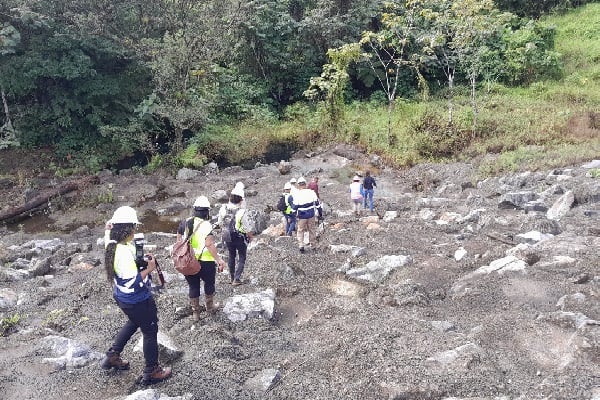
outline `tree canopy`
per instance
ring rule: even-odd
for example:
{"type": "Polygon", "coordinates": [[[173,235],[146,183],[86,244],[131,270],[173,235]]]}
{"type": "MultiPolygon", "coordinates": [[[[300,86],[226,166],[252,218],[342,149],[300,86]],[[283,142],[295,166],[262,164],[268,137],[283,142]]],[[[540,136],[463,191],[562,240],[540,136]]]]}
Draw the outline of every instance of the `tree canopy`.
{"type": "MultiPolygon", "coordinates": [[[[151,155],[161,151],[181,152],[187,138],[211,130],[211,126],[250,119],[282,117],[287,106],[307,100],[326,100],[332,117],[337,112],[336,103],[368,97],[377,92],[384,94],[392,108],[397,97],[412,98],[426,92],[450,90],[458,83],[471,85],[475,110],[475,89],[481,82],[498,81],[512,85],[527,84],[541,76],[560,75],[560,57],[553,49],[553,29],[523,16],[537,17],[527,2],[478,0],[443,1],[413,0],[378,2],[363,0],[324,1],[302,0],[203,1],[181,0],[86,0],[75,2],[64,0],[5,0],[0,6],[0,89],[4,111],[0,116],[0,145],[52,146],[63,156],[95,170],[139,151],[151,155]]],[[[584,1],[546,1],[539,11],[576,6],[584,1]]]]}

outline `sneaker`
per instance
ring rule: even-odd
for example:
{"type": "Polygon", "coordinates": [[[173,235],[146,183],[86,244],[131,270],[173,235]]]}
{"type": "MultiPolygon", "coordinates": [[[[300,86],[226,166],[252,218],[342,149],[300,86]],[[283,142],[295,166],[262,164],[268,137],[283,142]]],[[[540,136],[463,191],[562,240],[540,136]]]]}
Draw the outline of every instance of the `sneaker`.
{"type": "Polygon", "coordinates": [[[299,249],[300,253],[305,253],[305,248],[304,247],[300,247],[299,249]]]}
{"type": "Polygon", "coordinates": [[[120,353],[112,350],[109,350],[106,355],[102,362],[101,367],[105,370],[109,370],[113,368],[117,370],[129,370],[130,366],[128,361],[121,359],[120,353]]]}
{"type": "Polygon", "coordinates": [[[232,283],[233,286],[238,286],[242,285],[242,281],[240,280],[234,280],[232,283]]]}
{"type": "Polygon", "coordinates": [[[171,368],[169,367],[164,368],[157,364],[155,366],[150,368],[146,367],[142,377],[140,383],[144,385],[148,385],[160,382],[166,379],[171,376],[171,368]]]}

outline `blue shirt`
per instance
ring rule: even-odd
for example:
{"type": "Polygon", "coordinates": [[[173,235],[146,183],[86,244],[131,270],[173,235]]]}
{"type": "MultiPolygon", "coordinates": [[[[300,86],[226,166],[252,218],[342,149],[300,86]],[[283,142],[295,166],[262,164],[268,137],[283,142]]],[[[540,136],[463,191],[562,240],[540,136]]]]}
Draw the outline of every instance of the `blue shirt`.
{"type": "Polygon", "coordinates": [[[136,304],[146,300],[151,297],[150,286],[150,279],[148,275],[144,280],[137,268],[135,257],[135,247],[132,243],[126,244],[118,243],[115,248],[114,267],[115,276],[114,277],[114,284],[113,295],[117,301],[127,304],[136,304]]]}

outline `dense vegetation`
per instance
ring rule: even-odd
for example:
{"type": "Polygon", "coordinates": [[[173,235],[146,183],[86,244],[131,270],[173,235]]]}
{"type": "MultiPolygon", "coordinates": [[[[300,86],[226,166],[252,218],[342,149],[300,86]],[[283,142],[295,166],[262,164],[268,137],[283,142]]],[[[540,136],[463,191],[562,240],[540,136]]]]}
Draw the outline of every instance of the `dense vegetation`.
{"type": "Polygon", "coordinates": [[[259,0],[253,1],[125,0],[5,0],[0,6],[0,89],[3,111],[0,115],[0,148],[11,146],[54,148],[62,161],[62,167],[95,170],[112,165],[127,156],[144,155],[150,169],[161,165],[198,166],[212,160],[229,164],[278,156],[278,151],[335,140],[356,143],[399,165],[435,159],[493,153],[501,154],[487,169],[509,168],[561,148],[554,161],[568,154],[586,155],[575,149],[581,141],[595,137],[598,128],[599,34],[600,5],[584,1],[550,0],[539,2],[493,0],[398,0],[387,2],[360,0],[259,0]]]}

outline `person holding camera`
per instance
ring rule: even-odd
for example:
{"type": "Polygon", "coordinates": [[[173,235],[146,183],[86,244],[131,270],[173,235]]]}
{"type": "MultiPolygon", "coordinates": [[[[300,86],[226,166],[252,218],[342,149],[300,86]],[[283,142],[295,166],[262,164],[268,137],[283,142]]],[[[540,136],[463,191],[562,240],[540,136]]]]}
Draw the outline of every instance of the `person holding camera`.
{"type": "Polygon", "coordinates": [[[113,286],[113,296],[118,306],[128,318],[124,326],[120,329],[101,364],[102,368],[108,370],[112,368],[119,370],[128,370],[130,366],[128,361],[122,359],[120,355],[128,341],[139,328],[142,332],[143,338],[143,353],[146,364],[140,381],[144,386],[162,381],[171,375],[171,368],[162,368],[158,362],[158,325],[157,308],[150,289],[150,275],[156,268],[156,260],[152,254],[147,254],[143,260],[136,260],[136,249],[132,241],[139,221],[135,210],[128,206],[118,207],[106,227],[110,229],[107,236],[105,258],[105,268],[107,277],[113,286]]]}
{"type": "Polygon", "coordinates": [[[200,293],[200,282],[203,281],[204,285],[205,305],[207,313],[212,314],[216,312],[218,306],[214,301],[215,286],[217,266],[220,273],[224,270],[225,263],[221,258],[218,253],[215,240],[212,232],[213,228],[209,220],[210,202],[206,196],[200,196],[195,201],[193,205],[193,216],[184,221],[178,228],[178,237],[187,237],[191,234],[190,242],[196,257],[199,260],[201,267],[199,272],[193,275],[186,275],[185,278],[189,286],[188,294],[192,310],[192,316],[195,321],[199,321],[200,305],[199,301],[200,293]]]}

